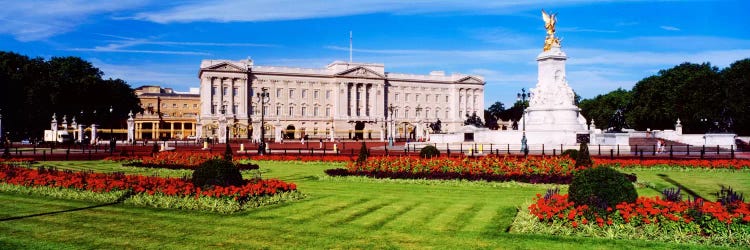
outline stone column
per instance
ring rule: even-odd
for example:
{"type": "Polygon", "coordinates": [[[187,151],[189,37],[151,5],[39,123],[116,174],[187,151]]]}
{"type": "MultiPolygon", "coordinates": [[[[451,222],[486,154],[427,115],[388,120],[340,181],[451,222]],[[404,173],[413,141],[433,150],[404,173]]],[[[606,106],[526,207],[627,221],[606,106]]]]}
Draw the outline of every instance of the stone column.
{"type": "Polygon", "coordinates": [[[62,127],[63,131],[67,132],[68,128],[67,117],[65,114],[62,119],[62,127]]]}
{"type": "Polygon", "coordinates": [[[97,141],[97,126],[96,124],[92,124],[91,127],[91,135],[90,144],[95,144],[97,141]]]}
{"type": "Polygon", "coordinates": [[[193,127],[194,134],[196,135],[196,138],[200,138],[203,136],[202,125],[200,117],[198,117],[197,116],[196,121],[193,127]]]}
{"type": "Polygon", "coordinates": [[[77,141],[78,142],[80,143],[83,142],[83,124],[78,124],[77,131],[78,136],[77,141]]]}
{"type": "Polygon", "coordinates": [[[53,113],[52,119],[51,122],[51,127],[50,127],[53,132],[53,133],[55,136],[55,138],[57,133],[58,127],[58,122],[57,124],[56,114],[53,113]]]}
{"type": "Polygon", "coordinates": [[[127,120],[127,138],[128,142],[131,142],[135,141],[135,123],[132,112],[131,110],[128,115],[129,115],[129,118],[127,120]]]}
{"type": "Polygon", "coordinates": [[[369,120],[371,117],[371,110],[374,106],[372,103],[373,98],[372,97],[372,84],[368,84],[365,86],[366,98],[366,104],[365,113],[369,120]]]}

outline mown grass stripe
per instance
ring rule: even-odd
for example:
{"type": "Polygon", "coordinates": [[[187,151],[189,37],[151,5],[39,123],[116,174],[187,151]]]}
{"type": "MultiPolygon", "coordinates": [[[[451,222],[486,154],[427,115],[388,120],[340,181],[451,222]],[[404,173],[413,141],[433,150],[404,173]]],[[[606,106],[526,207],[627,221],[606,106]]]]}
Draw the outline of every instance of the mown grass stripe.
{"type": "Polygon", "coordinates": [[[369,223],[364,223],[365,227],[370,230],[379,230],[385,226],[385,225],[394,221],[398,218],[411,211],[424,203],[418,202],[414,203],[406,203],[408,204],[399,203],[398,202],[399,206],[393,206],[398,209],[384,211],[374,218],[369,220],[369,223]]]}
{"type": "Polygon", "coordinates": [[[342,214],[341,219],[334,220],[334,221],[327,224],[333,226],[337,225],[346,224],[361,217],[374,212],[392,203],[394,201],[384,201],[378,203],[372,204],[358,209],[354,209],[349,213],[342,214]]]}

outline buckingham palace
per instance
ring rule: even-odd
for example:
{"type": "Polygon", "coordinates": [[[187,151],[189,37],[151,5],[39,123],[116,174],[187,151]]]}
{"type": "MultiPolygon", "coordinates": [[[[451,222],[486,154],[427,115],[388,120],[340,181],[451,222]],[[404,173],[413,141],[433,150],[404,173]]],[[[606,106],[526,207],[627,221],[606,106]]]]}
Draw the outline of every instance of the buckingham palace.
{"type": "Polygon", "coordinates": [[[485,80],[480,76],[453,73],[447,76],[443,71],[433,71],[425,75],[393,73],[386,72],[383,64],[336,61],[323,68],[302,68],[267,66],[256,66],[251,59],[238,61],[222,60],[202,60],[198,76],[200,80],[200,113],[197,123],[198,137],[216,138],[223,143],[226,130],[230,139],[260,139],[261,123],[265,126],[264,138],[279,141],[304,138],[313,139],[383,139],[387,138],[419,140],[427,138],[432,131],[428,125],[440,121],[443,132],[451,132],[462,126],[466,115],[475,113],[483,118],[485,80]]]}

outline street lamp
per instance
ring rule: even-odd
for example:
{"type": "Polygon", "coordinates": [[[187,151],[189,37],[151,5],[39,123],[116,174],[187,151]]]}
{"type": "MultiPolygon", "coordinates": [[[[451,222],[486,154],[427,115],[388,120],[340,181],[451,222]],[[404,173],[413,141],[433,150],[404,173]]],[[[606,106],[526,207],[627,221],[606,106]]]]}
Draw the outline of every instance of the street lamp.
{"type": "Polygon", "coordinates": [[[389,146],[392,147],[394,142],[393,141],[393,135],[392,137],[393,129],[393,120],[394,106],[391,104],[390,103],[388,109],[390,113],[390,129],[388,130],[388,134],[389,146]]]}
{"type": "Polygon", "coordinates": [[[268,88],[262,88],[261,93],[257,93],[256,95],[258,99],[258,101],[261,107],[261,122],[260,126],[261,132],[260,144],[258,148],[259,155],[263,155],[265,150],[265,143],[264,139],[265,129],[264,119],[265,111],[265,105],[269,103],[270,101],[270,96],[268,92],[267,93],[268,88]]]}
{"type": "Polygon", "coordinates": [[[116,141],[114,137],[113,130],[114,123],[113,108],[111,105],[109,109],[110,115],[110,153],[111,155],[114,151],[116,146],[116,141]]]}
{"type": "Polygon", "coordinates": [[[524,154],[524,156],[528,156],[529,148],[528,150],[527,140],[525,132],[525,109],[526,97],[530,97],[530,93],[526,93],[525,87],[524,89],[523,87],[521,93],[517,93],[518,100],[521,100],[522,102],[521,104],[524,109],[523,108],[522,125],[522,131],[521,150],[524,154]]]}
{"type": "MultiPolygon", "coordinates": [[[[226,146],[225,153],[225,160],[231,161],[232,157],[232,152],[229,141],[229,126],[227,122],[224,127],[225,131],[225,142],[226,146]]],[[[225,120],[227,119],[225,117],[226,113],[226,105],[222,105],[220,112],[221,112],[224,121],[225,120]]]]}

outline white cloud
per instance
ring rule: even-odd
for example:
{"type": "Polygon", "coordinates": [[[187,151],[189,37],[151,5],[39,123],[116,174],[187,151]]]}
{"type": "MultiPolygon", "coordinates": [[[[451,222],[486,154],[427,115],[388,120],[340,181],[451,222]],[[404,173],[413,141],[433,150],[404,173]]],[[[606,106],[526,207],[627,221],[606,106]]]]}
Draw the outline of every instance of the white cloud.
{"type": "Polygon", "coordinates": [[[76,51],[105,52],[126,53],[157,54],[186,55],[202,55],[206,56],[212,54],[207,52],[190,50],[165,50],[160,48],[164,46],[175,47],[247,47],[276,47],[278,46],[268,44],[238,43],[199,42],[181,41],[160,41],[151,39],[123,37],[113,35],[101,34],[105,36],[111,37],[119,39],[112,41],[106,41],[110,43],[103,46],[96,46],[92,48],[73,48],[67,50],[76,51]],[[144,49],[143,47],[153,47],[155,44],[158,48],[152,48],[144,49]],[[141,47],[139,50],[132,47],[141,47]]]}
{"type": "Polygon", "coordinates": [[[11,1],[3,3],[0,9],[0,33],[10,34],[20,41],[28,41],[44,39],[58,34],[62,34],[73,30],[80,24],[86,21],[89,16],[101,14],[112,13],[117,11],[129,9],[143,5],[145,0],[98,1],[76,0],[61,1],[51,0],[40,0],[38,1],[11,1]]]}
{"type": "Polygon", "coordinates": [[[568,55],[572,55],[568,60],[568,65],[614,65],[621,67],[646,66],[646,67],[661,66],[670,67],[685,62],[698,63],[709,62],[714,65],[721,67],[725,67],[738,60],[750,57],[750,49],[709,50],[694,52],[663,52],[641,51],[621,51],[588,49],[571,48],[566,50],[568,55]]]}
{"type": "MultiPolygon", "coordinates": [[[[411,1],[391,0],[362,0],[358,1],[342,0],[315,1],[275,0],[241,1],[218,0],[209,3],[201,2],[189,3],[165,10],[147,11],[136,14],[130,18],[161,23],[202,21],[220,22],[293,20],[315,18],[346,16],[363,14],[380,13],[408,14],[449,12],[456,13],[469,12],[475,14],[504,14],[513,13],[530,9],[538,9],[540,5],[547,4],[545,0],[511,1],[463,1],[441,0],[415,0],[411,1]]],[[[613,2],[605,0],[561,0],[556,2],[556,6],[604,2],[613,2]]]]}
{"type": "Polygon", "coordinates": [[[576,27],[560,27],[556,29],[558,30],[556,31],[563,32],[580,32],[599,33],[616,33],[619,31],[611,30],[595,29],[576,27]]]}
{"type": "Polygon", "coordinates": [[[146,63],[140,63],[136,65],[111,64],[95,58],[89,60],[96,67],[104,72],[104,78],[118,78],[124,80],[133,87],[144,85],[159,85],[165,87],[170,87],[180,91],[186,91],[191,87],[199,87],[199,80],[197,77],[197,71],[199,67],[199,63],[183,64],[172,64],[166,63],[162,64],[146,63]]]}
{"type": "Polygon", "coordinates": [[[676,27],[672,26],[662,25],[664,26],[660,26],[660,28],[665,30],[672,31],[680,31],[680,29],[676,27]]]}

